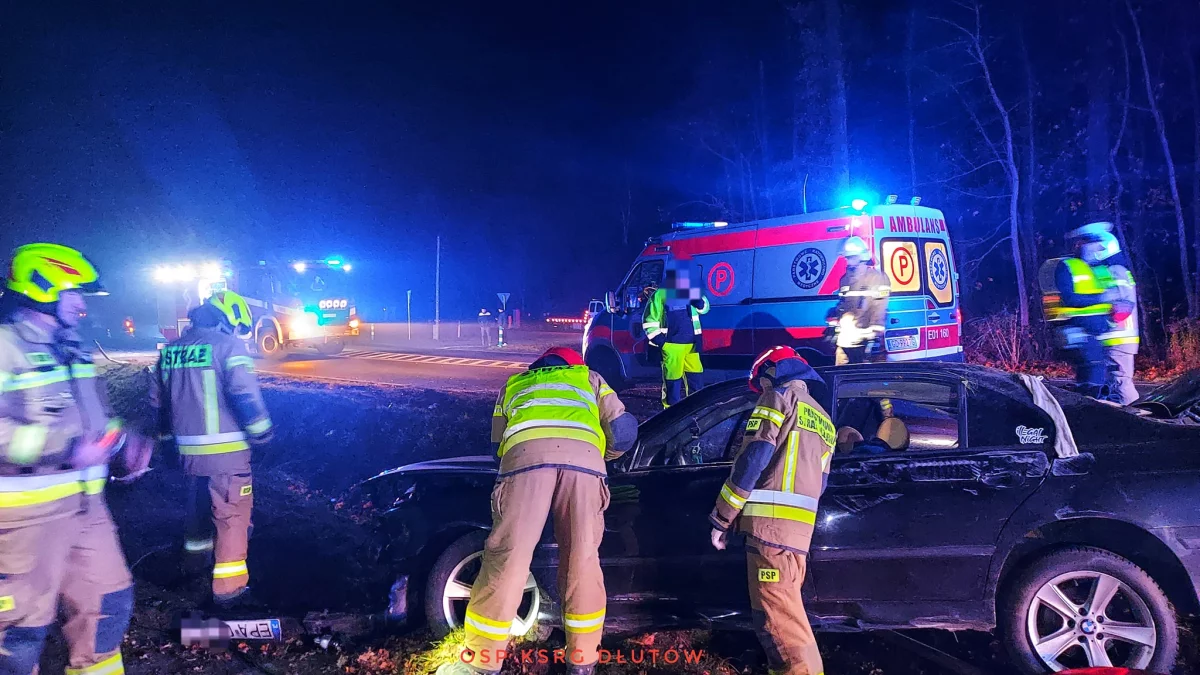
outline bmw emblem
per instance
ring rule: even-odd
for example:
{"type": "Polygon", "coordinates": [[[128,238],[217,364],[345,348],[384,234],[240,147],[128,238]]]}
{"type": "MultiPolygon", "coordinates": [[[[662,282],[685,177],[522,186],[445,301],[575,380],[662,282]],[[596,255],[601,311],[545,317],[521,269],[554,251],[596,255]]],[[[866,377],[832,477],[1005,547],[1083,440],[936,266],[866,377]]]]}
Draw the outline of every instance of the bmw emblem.
{"type": "Polygon", "coordinates": [[[793,260],[791,268],[791,276],[794,283],[801,289],[809,290],[818,286],[825,276],[826,270],[826,259],[824,255],[819,249],[810,247],[800,251],[793,260]]]}

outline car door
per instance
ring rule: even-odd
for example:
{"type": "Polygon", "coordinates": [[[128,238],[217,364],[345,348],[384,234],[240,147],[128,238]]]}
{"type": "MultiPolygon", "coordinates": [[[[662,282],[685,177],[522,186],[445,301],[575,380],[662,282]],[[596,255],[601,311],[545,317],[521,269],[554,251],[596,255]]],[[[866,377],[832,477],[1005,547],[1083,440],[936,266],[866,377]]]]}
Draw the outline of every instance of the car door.
{"type": "Polygon", "coordinates": [[[838,374],[833,416],[839,427],[855,426],[869,442],[890,405],[894,416],[907,424],[911,439],[907,449],[872,452],[865,443],[853,450],[834,453],[829,485],[821,500],[810,563],[816,577],[816,597],[823,602],[889,602],[923,600],[948,601],[980,599],[998,536],[1009,515],[1038,487],[1050,464],[1045,445],[1013,444],[971,444],[968,434],[968,389],[980,386],[957,379],[889,369],[888,374],[838,374]]]}
{"type": "Polygon", "coordinates": [[[748,390],[727,387],[724,396],[685,400],[669,424],[643,434],[642,444],[628,469],[610,472],[611,503],[605,514],[606,533],[600,550],[610,602],[628,602],[642,605],[665,604],[681,616],[708,616],[713,608],[725,607],[746,597],[743,552],[732,547],[721,553],[711,547],[708,517],[730,468],[744,425],[755,400],[748,390]]]}

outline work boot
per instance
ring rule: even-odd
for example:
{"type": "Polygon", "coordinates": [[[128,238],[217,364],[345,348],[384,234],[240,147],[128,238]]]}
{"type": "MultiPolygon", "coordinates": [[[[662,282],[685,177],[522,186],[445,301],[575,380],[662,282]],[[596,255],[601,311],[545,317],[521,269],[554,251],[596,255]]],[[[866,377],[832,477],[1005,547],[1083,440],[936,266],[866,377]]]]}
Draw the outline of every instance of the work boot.
{"type": "Polygon", "coordinates": [[[453,662],[443,664],[435,671],[435,675],[495,675],[500,671],[489,671],[475,668],[459,660],[453,662]]]}
{"type": "Polygon", "coordinates": [[[215,611],[227,612],[232,610],[249,611],[260,609],[263,605],[251,592],[250,586],[248,585],[230,594],[213,594],[211,605],[215,611]]]}

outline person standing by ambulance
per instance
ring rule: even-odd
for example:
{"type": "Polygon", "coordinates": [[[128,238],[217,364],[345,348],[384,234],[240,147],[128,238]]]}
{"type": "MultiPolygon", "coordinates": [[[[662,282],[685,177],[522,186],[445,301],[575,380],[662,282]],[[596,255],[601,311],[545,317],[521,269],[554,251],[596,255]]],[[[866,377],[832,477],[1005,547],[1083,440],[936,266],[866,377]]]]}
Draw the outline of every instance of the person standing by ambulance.
{"type": "Polygon", "coordinates": [[[662,398],[664,409],[702,388],[703,367],[700,357],[703,342],[700,316],[709,312],[709,302],[699,289],[692,286],[687,265],[681,262],[670,261],[665,272],[663,285],[654,292],[645,310],[642,326],[649,342],[662,349],[662,375],[663,379],[662,398]]]}
{"type": "Polygon", "coordinates": [[[485,543],[480,573],[474,583],[465,617],[465,649],[459,661],[439,667],[437,675],[468,675],[499,672],[534,553],[548,517],[552,516],[559,553],[558,587],[563,595],[563,626],[567,637],[565,658],[571,675],[589,675],[594,672],[605,616],[606,598],[598,551],[604,531],[604,512],[610,501],[605,462],[619,458],[636,441],[637,423],[602,377],[587,368],[578,352],[564,347],[550,348],[524,372],[511,377],[497,399],[492,426],[492,444],[499,461],[499,473],[492,497],[493,527],[485,543]]]}
{"type": "Polygon", "coordinates": [[[808,549],[812,538],[819,499],[825,489],[837,435],[828,414],[814,396],[825,396],[823,379],[790,347],[779,346],[766,351],[755,360],[750,373],[750,387],[761,395],[747,423],[743,443],[710,515],[713,547],[723,551],[731,527],[747,535],[747,572],[754,628],[767,655],[770,672],[785,675],[820,675],[823,671],[822,660],[801,599],[808,549]]]}
{"type": "Polygon", "coordinates": [[[80,252],[61,245],[41,243],[22,246],[15,251],[8,274],[0,325],[0,674],[25,675],[36,671],[50,625],[62,613],[62,633],[70,650],[66,675],[116,675],[124,672],[120,648],[133,608],[132,581],[104,495],[111,461],[115,476],[132,479],[146,471],[154,448],[149,440],[126,430],[120,420],[112,419],[90,354],[82,348],[77,329],[86,307],[84,295],[106,295],[94,266],[80,252]]]}
{"type": "Polygon", "coordinates": [[[870,264],[870,249],[862,238],[853,235],[844,241],[841,254],[847,262],[847,268],[839,283],[839,302],[830,315],[830,324],[834,328],[836,340],[835,365],[842,365],[880,359],[883,355],[882,341],[884,333],[891,286],[889,279],[870,264]]]}
{"type": "Polygon", "coordinates": [[[151,388],[151,407],[157,411],[161,431],[173,436],[186,474],[193,479],[192,494],[207,487],[216,539],[200,536],[189,521],[184,553],[206,553],[213,550],[212,598],[217,607],[226,608],[249,602],[248,542],[252,511],[251,446],[269,442],[273,427],[258,386],[253,361],[239,335],[249,335],[253,326],[247,301],[233,291],[218,291],[188,314],[192,328],[162,349],[151,388]]]}

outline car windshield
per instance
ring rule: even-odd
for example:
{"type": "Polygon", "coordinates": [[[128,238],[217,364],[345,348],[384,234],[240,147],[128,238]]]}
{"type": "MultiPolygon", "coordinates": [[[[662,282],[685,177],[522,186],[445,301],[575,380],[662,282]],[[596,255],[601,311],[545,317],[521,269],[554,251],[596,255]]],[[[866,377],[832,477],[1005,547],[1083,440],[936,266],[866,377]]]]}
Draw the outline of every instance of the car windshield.
{"type": "Polygon", "coordinates": [[[340,295],[345,295],[349,292],[346,273],[339,269],[326,267],[311,267],[302,272],[291,271],[285,278],[285,288],[288,294],[306,300],[311,298],[318,299],[340,295]]]}

